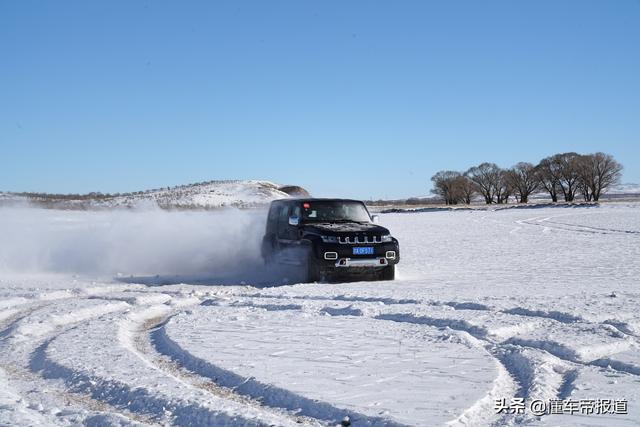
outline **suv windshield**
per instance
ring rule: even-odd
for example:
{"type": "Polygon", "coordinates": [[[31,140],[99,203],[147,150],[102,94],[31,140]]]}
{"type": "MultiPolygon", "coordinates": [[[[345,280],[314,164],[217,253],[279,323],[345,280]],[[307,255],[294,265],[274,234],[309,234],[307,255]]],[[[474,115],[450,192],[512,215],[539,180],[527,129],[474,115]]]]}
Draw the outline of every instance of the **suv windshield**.
{"type": "Polygon", "coordinates": [[[330,222],[341,221],[364,222],[370,222],[370,217],[368,212],[363,204],[358,202],[332,201],[311,201],[302,203],[302,220],[305,222],[330,222]]]}

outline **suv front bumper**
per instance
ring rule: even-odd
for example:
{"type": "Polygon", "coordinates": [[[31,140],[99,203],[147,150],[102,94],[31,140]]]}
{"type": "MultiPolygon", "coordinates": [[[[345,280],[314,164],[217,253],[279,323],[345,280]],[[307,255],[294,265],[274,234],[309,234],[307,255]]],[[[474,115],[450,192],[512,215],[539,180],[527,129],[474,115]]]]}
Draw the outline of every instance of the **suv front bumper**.
{"type": "Polygon", "coordinates": [[[362,267],[385,267],[389,265],[392,260],[386,258],[378,257],[376,258],[361,258],[357,259],[347,258],[341,258],[336,261],[334,266],[337,268],[362,267]]]}
{"type": "Polygon", "coordinates": [[[380,268],[397,264],[400,259],[400,253],[397,241],[387,243],[371,245],[352,245],[321,243],[314,248],[314,253],[317,263],[322,266],[328,268],[380,268]],[[366,246],[373,247],[374,254],[364,255],[353,255],[353,247],[364,247],[366,246]],[[335,256],[328,259],[324,255],[332,252],[335,256]],[[389,257],[391,251],[394,253],[395,257],[389,257]]]}

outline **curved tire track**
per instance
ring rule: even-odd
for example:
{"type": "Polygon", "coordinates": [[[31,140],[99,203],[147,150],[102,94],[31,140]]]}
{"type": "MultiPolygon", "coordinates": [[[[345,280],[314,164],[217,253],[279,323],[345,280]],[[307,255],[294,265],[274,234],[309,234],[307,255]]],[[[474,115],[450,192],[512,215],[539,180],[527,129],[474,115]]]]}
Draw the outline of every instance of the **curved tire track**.
{"type": "MultiPolygon", "coordinates": [[[[118,422],[133,425],[145,424],[150,425],[154,424],[150,419],[132,414],[127,411],[121,411],[114,407],[83,394],[60,388],[57,384],[50,383],[36,371],[30,369],[30,363],[24,366],[19,363],[24,361],[13,360],[10,355],[15,352],[15,344],[24,347],[22,352],[34,354],[42,343],[54,338],[77,323],[86,319],[72,320],[68,318],[63,321],[58,317],[54,327],[48,328],[33,336],[28,340],[21,340],[17,343],[12,342],[15,334],[20,332],[21,325],[37,312],[65,302],[74,297],[68,297],[45,300],[37,300],[32,304],[24,304],[19,307],[14,314],[3,321],[3,328],[0,332],[0,355],[7,352],[3,358],[3,362],[0,366],[9,380],[19,382],[27,382],[32,385],[30,393],[35,392],[39,393],[43,389],[47,389],[47,397],[52,397],[62,406],[82,417],[87,421],[91,420],[105,423],[118,417],[118,422]],[[36,384],[43,382],[42,387],[32,387],[36,384]],[[85,416],[80,413],[86,411],[85,416]]],[[[63,418],[47,419],[50,422],[66,424],[63,418]]],[[[30,398],[26,400],[34,400],[30,398]]]]}
{"type": "Polygon", "coordinates": [[[220,386],[215,379],[205,375],[201,375],[198,371],[193,370],[174,359],[156,351],[157,346],[153,342],[153,337],[175,313],[148,318],[135,329],[134,344],[140,356],[159,370],[164,372],[169,376],[175,377],[191,387],[199,389],[217,397],[234,401],[240,404],[258,410],[272,413],[273,417],[281,417],[293,424],[316,425],[324,425],[318,420],[288,412],[283,409],[276,408],[275,410],[259,401],[238,393],[230,388],[220,386]]]}
{"type": "Polygon", "coordinates": [[[382,425],[387,426],[399,426],[403,424],[396,423],[386,418],[368,416],[336,407],[328,403],[307,398],[282,388],[263,383],[252,377],[246,378],[194,356],[182,348],[167,335],[165,327],[166,321],[158,327],[151,331],[151,342],[157,352],[169,358],[184,368],[198,375],[209,379],[224,388],[229,389],[240,395],[248,397],[272,408],[280,408],[291,411],[297,410],[300,415],[318,420],[318,423],[336,425],[348,414],[353,425],[374,426],[382,425]]]}

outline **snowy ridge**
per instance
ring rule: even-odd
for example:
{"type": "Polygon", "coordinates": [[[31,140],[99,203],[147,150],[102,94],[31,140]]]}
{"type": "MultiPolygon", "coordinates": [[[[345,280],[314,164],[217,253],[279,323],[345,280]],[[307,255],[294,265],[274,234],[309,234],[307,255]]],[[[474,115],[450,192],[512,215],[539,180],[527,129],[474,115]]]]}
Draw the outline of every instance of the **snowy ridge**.
{"type": "Polygon", "coordinates": [[[264,204],[276,199],[291,197],[292,190],[307,193],[303,188],[292,186],[282,186],[268,181],[250,180],[230,180],[226,181],[213,181],[195,184],[185,185],[121,194],[110,194],[92,193],[84,195],[63,195],[32,193],[0,193],[0,205],[18,205],[22,203],[28,203],[43,207],[48,207],[66,209],[103,209],[157,206],[167,209],[207,209],[225,207],[236,207],[243,208],[252,207],[264,204]]]}

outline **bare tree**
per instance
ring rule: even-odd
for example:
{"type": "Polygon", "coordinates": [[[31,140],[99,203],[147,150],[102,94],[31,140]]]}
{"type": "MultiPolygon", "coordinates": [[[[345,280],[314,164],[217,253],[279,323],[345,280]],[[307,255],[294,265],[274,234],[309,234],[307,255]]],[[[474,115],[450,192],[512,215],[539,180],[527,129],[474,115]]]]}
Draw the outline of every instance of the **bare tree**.
{"type": "Polygon", "coordinates": [[[574,152],[555,154],[551,157],[552,161],[555,165],[559,180],[560,189],[564,196],[565,202],[572,202],[578,189],[579,176],[578,173],[580,156],[574,152]]]}
{"type": "Polygon", "coordinates": [[[474,196],[477,192],[477,186],[465,173],[454,180],[454,191],[456,195],[458,195],[460,201],[466,204],[470,204],[474,196]]]}
{"type": "Polygon", "coordinates": [[[578,190],[582,195],[585,202],[591,202],[593,197],[589,187],[584,184],[581,180],[578,184],[578,190]]]}
{"type": "Polygon", "coordinates": [[[578,188],[579,177],[578,172],[579,154],[571,152],[552,155],[542,160],[536,168],[541,185],[550,193],[553,202],[557,202],[557,195],[559,191],[563,194],[565,201],[569,202],[573,201],[578,188]]]}
{"type": "Polygon", "coordinates": [[[589,183],[595,179],[594,174],[594,170],[591,166],[591,160],[590,155],[581,155],[577,161],[578,182],[577,184],[578,190],[583,197],[584,201],[588,202],[592,201],[593,195],[589,183]]]}
{"type": "Polygon", "coordinates": [[[500,204],[504,203],[508,203],[508,200],[513,190],[507,178],[505,169],[500,169],[497,174],[496,180],[494,184],[495,188],[494,192],[496,197],[496,203],[500,204]]]}
{"type": "Polygon", "coordinates": [[[462,202],[469,204],[476,193],[480,194],[487,204],[498,203],[508,203],[509,197],[514,193],[519,203],[527,203],[531,194],[543,189],[549,193],[553,202],[558,202],[558,194],[562,194],[566,202],[572,202],[579,190],[586,201],[597,200],[606,189],[620,181],[622,166],[611,155],[599,152],[594,154],[580,155],[574,152],[557,154],[544,158],[536,166],[522,161],[506,171],[493,163],[485,162],[471,168],[465,173],[454,171],[440,171],[430,179],[435,184],[432,192],[441,196],[447,205],[462,202]]]}
{"type": "Polygon", "coordinates": [[[486,162],[477,166],[471,167],[466,173],[470,180],[475,183],[478,191],[484,198],[486,203],[490,204],[495,202],[496,191],[499,185],[501,170],[496,164],[486,162]]]}
{"type": "Polygon", "coordinates": [[[540,161],[536,168],[535,172],[540,184],[550,195],[552,202],[558,202],[558,192],[560,187],[558,174],[556,170],[556,165],[552,162],[550,156],[540,161]]]}
{"type": "Polygon", "coordinates": [[[540,188],[540,180],[536,172],[536,169],[533,164],[525,162],[521,162],[506,171],[506,179],[516,195],[519,203],[527,203],[529,196],[540,188]]]}
{"type": "Polygon", "coordinates": [[[577,162],[577,172],[579,180],[579,186],[586,200],[598,201],[603,191],[604,191],[612,185],[619,183],[623,166],[612,157],[614,156],[601,152],[596,152],[598,153],[581,156],[577,162]]]}
{"type": "Polygon", "coordinates": [[[463,175],[459,172],[455,171],[440,171],[430,178],[433,183],[433,189],[431,190],[434,194],[438,195],[444,199],[446,205],[457,204],[460,196],[457,188],[456,181],[463,175]]]}

